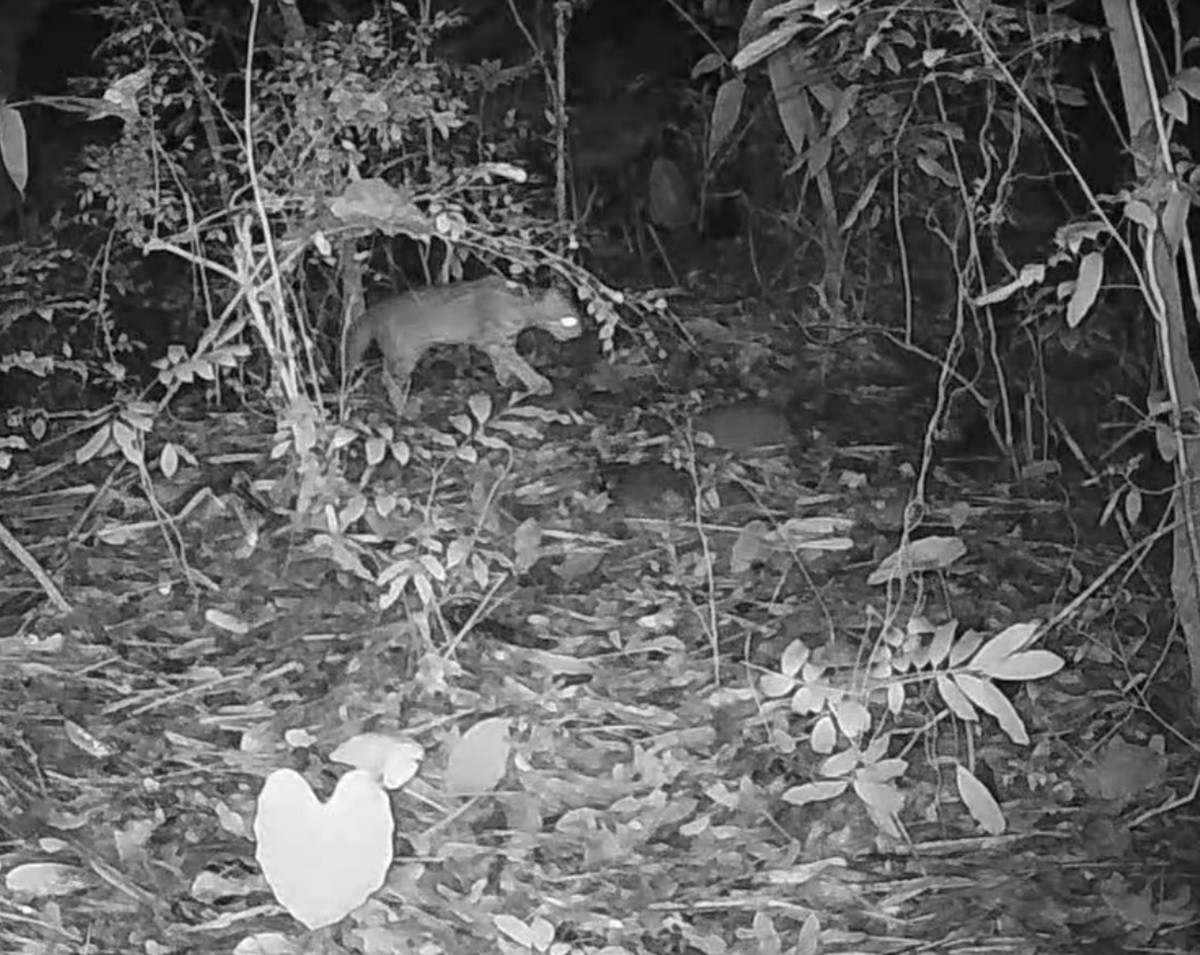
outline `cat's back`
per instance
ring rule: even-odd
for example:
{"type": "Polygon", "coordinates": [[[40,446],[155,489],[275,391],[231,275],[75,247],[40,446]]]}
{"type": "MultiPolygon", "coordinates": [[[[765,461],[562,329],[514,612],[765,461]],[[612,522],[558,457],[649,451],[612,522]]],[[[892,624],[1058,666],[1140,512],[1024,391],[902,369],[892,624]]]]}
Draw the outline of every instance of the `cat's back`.
{"type": "Polygon", "coordinates": [[[375,303],[364,313],[363,321],[374,329],[377,336],[390,330],[413,345],[427,345],[472,341],[483,333],[487,315],[498,290],[504,290],[503,280],[486,278],[479,280],[429,287],[404,293],[375,303]]]}

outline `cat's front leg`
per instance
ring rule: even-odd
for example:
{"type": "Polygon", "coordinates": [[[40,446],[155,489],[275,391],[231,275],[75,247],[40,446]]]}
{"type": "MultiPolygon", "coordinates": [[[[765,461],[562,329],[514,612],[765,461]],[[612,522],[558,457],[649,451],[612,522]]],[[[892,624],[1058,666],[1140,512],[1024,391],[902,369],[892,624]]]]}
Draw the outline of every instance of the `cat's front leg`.
{"type": "Polygon", "coordinates": [[[385,356],[384,366],[388,375],[399,388],[407,390],[411,382],[411,378],[418,358],[406,353],[394,354],[385,356]]]}
{"type": "Polygon", "coordinates": [[[502,384],[510,381],[514,376],[520,380],[530,392],[540,395],[549,395],[553,393],[553,386],[550,381],[535,371],[516,351],[512,344],[489,344],[485,350],[492,363],[497,378],[502,384]]]}

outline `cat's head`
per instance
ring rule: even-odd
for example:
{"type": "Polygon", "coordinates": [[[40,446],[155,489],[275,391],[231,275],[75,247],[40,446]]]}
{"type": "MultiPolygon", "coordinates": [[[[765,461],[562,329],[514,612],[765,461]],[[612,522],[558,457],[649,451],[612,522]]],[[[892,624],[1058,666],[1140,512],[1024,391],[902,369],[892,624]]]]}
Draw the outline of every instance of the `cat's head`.
{"type": "Polygon", "coordinates": [[[559,289],[551,288],[540,295],[536,301],[539,325],[547,330],[558,340],[565,341],[579,337],[583,330],[583,325],[579,312],[567,297],[559,289]]]}

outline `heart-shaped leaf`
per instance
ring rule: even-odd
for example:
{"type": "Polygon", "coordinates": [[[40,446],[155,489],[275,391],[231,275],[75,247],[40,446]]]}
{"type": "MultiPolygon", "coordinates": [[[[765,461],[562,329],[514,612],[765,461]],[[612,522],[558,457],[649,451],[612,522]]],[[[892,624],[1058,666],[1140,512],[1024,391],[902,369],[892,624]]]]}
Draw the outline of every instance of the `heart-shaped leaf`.
{"type": "Polygon", "coordinates": [[[266,880],[285,909],[310,930],[331,925],[362,904],[383,882],[393,857],[394,822],[388,798],[371,773],[356,769],[341,777],[329,802],[320,803],[305,778],[291,769],[274,771],[267,779],[259,797],[254,827],[257,844],[256,857],[266,880]]]}

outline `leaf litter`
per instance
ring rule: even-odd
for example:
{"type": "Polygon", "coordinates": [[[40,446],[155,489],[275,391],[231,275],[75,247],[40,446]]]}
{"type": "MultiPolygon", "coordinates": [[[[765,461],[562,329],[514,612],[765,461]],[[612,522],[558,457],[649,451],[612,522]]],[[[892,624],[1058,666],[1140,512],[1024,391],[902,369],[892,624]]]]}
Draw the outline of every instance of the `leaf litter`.
{"type": "MultiPolygon", "coordinates": [[[[13,952],[363,951],[664,952],[895,952],[925,948],[1076,952],[1081,939],[1123,945],[1184,938],[1197,916],[1183,881],[1167,878],[1153,891],[1136,869],[1159,858],[1180,872],[1197,858],[1172,828],[1191,785],[1146,701],[1111,680],[1113,659],[1141,673],[1150,648],[1114,639],[1154,614],[1150,602],[1125,592],[1082,606],[1049,637],[1037,627],[1064,603],[1054,568],[1075,544],[1068,523],[1054,529],[1046,503],[961,485],[927,520],[930,533],[906,571],[891,507],[905,474],[882,468],[866,481],[832,480],[820,444],[787,461],[723,457],[721,449],[648,437],[633,421],[609,428],[585,417],[560,447],[506,444],[421,472],[419,435],[407,437],[406,477],[369,533],[393,541],[386,551],[363,550],[351,524],[312,524],[307,540],[270,510],[286,466],[229,481],[205,463],[164,483],[163,498],[193,503],[176,523],[183,553],[167,548],[134,482],[96,470],[90,501],[65,486],[22,522],[10,504],[2,520],[38,544],[27,553],[64,585],[62,602],[34,604],[27,574],[10,569],[11,592],[25,594],[0,641],[0,879],[0,940],[13,952]],[[327,817],[351,827],[367,811],[387,824],[363,843],[378,873],[338,906],[321,865],[283,891],[327,817]],[[654,488],[639,488],[636,514],[614,501],[568,440],[584,440],[619,462],[670,467],[671,508],[654,511],[654,488]],[[274,870],[256,858],[256,818],[295,797],[302,814],[258,818],[281,848],[274,870]],[[734,506],[709,493],[725,482],[751,489],[734,506]],[[374,578],[405,583],[383,610],[374,578]]],[[[246,463],[244,420],[207,433],[210,459],[246,463]]],[[[1091,559],[1113,559],[1089,541],[1091,559]]]]}

